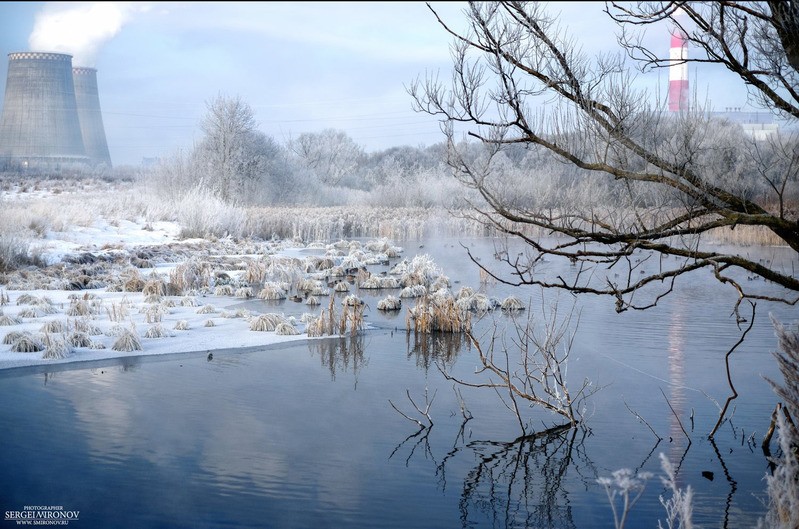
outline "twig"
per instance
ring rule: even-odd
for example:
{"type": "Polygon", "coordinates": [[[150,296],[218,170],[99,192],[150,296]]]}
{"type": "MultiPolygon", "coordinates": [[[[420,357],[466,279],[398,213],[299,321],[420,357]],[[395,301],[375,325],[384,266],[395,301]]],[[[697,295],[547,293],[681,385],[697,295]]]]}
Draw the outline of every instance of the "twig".
{"type": "Polygon", "coordinates": [[[637,418],[643,422],[646,425],[659,441],[663,439],[663,438],[659,436],[653,428],[641,415],[634,411],[629,407],[625,401],[624,403],[626,408],[637,418]]]}
{"type": "Polygon", "coordinates": [[[678,423],[682,431],[688,440],[690,445],[692,441],[690,437],[684,427],[680,419],[670,402],[661,388],[659,388],[667,403],[678,423]]]}

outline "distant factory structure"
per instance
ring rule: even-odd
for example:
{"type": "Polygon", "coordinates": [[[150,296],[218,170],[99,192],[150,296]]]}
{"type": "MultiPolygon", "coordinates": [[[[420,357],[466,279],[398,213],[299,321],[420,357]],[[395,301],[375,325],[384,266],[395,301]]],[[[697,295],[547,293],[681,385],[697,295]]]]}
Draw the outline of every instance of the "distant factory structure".
{"type": "MultiPolygon", "coordinates": [[[[679,24],[671,34],[669,57],[670,61],[669,70],[668,107],[670,112],[688,111],[690,107],[689,93],[688,60],[688,39],[679,24]]],[[[779,131],[779,127],[771,113],[766,112],[742,111],[740,107],[728,107],[721,111],[712,111],[708,113],[709,117],[740,125],[744,133],[757,140],[765,140],[779,131]]],[[[683,17],[684,13],[679,10],[675,13],[678,18],[683,17]]]]}
{"type": "Polygon", "coordinates": [[[72,67],[72,55],[46,52],[16,52],[8,54],[8,71],[0,130],[0,168],[11,169],[39,168],[54,169],[70,167],[112,167],[105,134],[99,98],[96,72],[94,68],[72,67]]]}

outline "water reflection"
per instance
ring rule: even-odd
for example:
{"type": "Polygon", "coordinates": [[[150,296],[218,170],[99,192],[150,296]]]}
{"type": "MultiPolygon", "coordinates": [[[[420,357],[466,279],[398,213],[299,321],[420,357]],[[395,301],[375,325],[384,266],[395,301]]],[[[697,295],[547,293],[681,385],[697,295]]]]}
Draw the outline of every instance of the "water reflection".
{"type": "MultiPolygon", "coordinates": [[[[489,441],[471,441],[462,448],[478,462],[464,479],[460,505],[462,526],[466,527],[479,520],[489,519],[494,527],[575,527],[566,479],[570,469],[577,472],[587,469],[590,475],[581,477],[596,480],[596,474],[592,463],[583,448],[586,430],[571,430],[509,443],[500,443],[489,441]]],[[[446,461],[441,466],[443,472],[446,461]]]]}
{"type": "Polygon", "coordinates": [[[445,367],[451,367],[460,353],[466,354],[471,345],[465,333],[454,333],[434,332],[430,334],[407,332],[406,337],[407,358],[414,358],[417,366],[427,372],[434,363],[441,361],[445,367]]]}
{"type": "Polygon", "coordinates": [[[491,440],[467,440],[464,434],[466,424],[472,416],[465,416],[451,449],[438,461],[429,439],[432,428],[423,428],[408,437],[395,448],[392,457],[403,447],[409,448],[405,465],[414,457],[422,457],[433,462],[440,489],[445,492],[456,486],[459,490],[459,507],[461,527],[548,528],[577,528],[574,520],[570,491],[577,482],[581,491],[596,480],[597,470],[587,454],[584,445],[590,431],[584,428],[564,428],[539,435],[522,437],[510,442],[499,442],[491,440]]]}
{"type": "Polygon", "coordinates": [[[684,431],[680,417],[684,415],[686,403],[685,388],[685,335],[686,331],[684,322],[685,304],[685,299],[677,299],[675,308],[671,311],[671,317],[668,329],[668,363],[670,394],[668,401],[671,413],[669,423],[669,459],[675,467],[676,483],[678,487],[684,486],[679,470],[690,446],[691,440],[684,431]]]}
{"type": "Polygon", "coordinates": [[[361,368],[365,367],[368,363],[364,356],[364,352],[366,348],[366,337],[362,334],[354,336],[346,336],[309,342],[308,347],[312,356],[319,356],[322,365],[328,369],[332,380],[336,379],[337,374],[351,371],[356,377],[357,386],[357,376],[361,368]]]}

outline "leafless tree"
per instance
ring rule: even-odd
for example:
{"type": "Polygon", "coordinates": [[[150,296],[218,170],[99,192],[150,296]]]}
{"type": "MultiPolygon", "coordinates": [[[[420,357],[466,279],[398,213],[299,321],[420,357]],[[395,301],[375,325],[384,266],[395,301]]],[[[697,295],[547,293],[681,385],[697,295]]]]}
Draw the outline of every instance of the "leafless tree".
{"type": "Polygon", "coordinates": [[[544,300],[539,311],[529,311],[524,322],[514,322],[512,326],[515,334],[509,335],[495,328],[490,339],[480,340],[469,330],[467,334],[476,350],[481,364],[476,370],[474,378],[468,379],[454,375],[441,360],[437,365],[446,378],[466,387],[492,388],[515,417],[521,432],[521,438],[543,434],[577,426],[583,415],[582,405],[584,400],[592,391],[591,382],[586,377],[578,386],[570,386],[568,372],[569,359],[577,324],[572,318],[576,315],[574,309],[565,316],[559,314],[558,302],[553,302],[549,307],[544,300]],[[531,418],[525,408],[542,409],[558,418],[559,422],[540,431],[533,427],[531,418]]]}
{"type": "Polygon", "coordinates": [[[363,148],[354,142],[345,132],[334,129],[326,129],[318,133],[303,133],[289,143],[289,147],[309,169],[313,171],[322,183],[330,185],[338,185],[357,168],[359,160],[364,156],[363,148]]]}
{"type": "Polygon", "coordinates": [[[201,123],[201,130],[205,134],[199,146],[194,152],[207,181],[205,182],[222,200],[231,201],[243,196],[247,184],[257,179],[264,173],[264,158],[262,154],[266,140],[258,130],[252,108],[239,97],[229,97],[220,94],[207,103],[207,112],[201,123]]]}
{"type": "Polygon", "coordinates": [[[799,117],[799,4],[793,0],[766,2],[698,2],[606,3],[604,11],[618,25],[619,54],[588,57],[538,2],[468,2],[467,29],[460,31],[429,9],[453,39],[453,78],[444,80],[434,76],[418,79],[408,87],[418,111],[440,117],[449,142],[449,162],[460,180],[479,194],[469,214],[497,230],[523,240],[531,251],[527,254],[504,253],[505,271],[491,274],[509,284],[533,284],[614,297],[617,311],[650,308],[671,291],[680,275],[702,269],[710,270],[719,281],[735,288],[740,299],[769,299],[795,304],[799,299],[799,280],[790,270],[701,243],[711,234],[724,230],[760,229],[779,243],[799,251],[798,177],[799,143],[787,126],[770,142],[758,142],[697,104],[681,112],[666,112],[664,101],[638,87],[638,71],[667,66],[684,59],[662,56],[644,45],[646,30],[683,30],[693,50],[688,62],[717,64],[732,72],[757,100],[790,125],[799,117]],[[540,159],[553,158],[577,170],[570,185],[553,186],[535,165],[526,172],[523,186],[507,187],[507,170],[497,162],[502,152],[522,145],[540,159]],[[571,259],[576,271],[569,277],[546,277],[536,265],[546,257],[571,259]],[[765,279],[784,288],[778,295],[761,289],[764,282],[743,282],[744,277],[765,279]],[[463,131],[483,149],[461,149],[456,136],[463,131]],[[645,271],[636,262],[648,255],[660,256],[660,265],[645,271]],[[526,200],[516,198],[522,188],[526,200]]]}

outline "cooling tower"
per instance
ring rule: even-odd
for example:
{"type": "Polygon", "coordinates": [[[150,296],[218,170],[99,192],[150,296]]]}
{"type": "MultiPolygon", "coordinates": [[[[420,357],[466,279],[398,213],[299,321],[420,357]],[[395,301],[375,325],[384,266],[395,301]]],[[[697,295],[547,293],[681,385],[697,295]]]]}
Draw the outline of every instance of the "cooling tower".
{"type": "Polygon", "coordinates": [[[13,167],[43,166],[58,167],[62,164],[88,163],[82,137],[76,102],[72,70],[72,56],[67,54],[38,52],[9,53],[8,70],[2,118],[0,122],[0,164],[13,167]]]}
{"type": "Polygon", "coordinates": [[[105,165],[111,168],[111,162],[104,129],[100,106],[97,82],[96,69],[85,67],[76,67],[72,69],[77,109],[83,142],[86,154],[89,158],[92,165],[105,165]]]}

